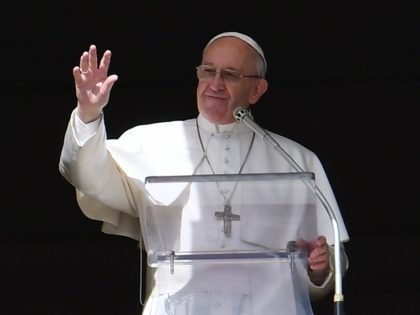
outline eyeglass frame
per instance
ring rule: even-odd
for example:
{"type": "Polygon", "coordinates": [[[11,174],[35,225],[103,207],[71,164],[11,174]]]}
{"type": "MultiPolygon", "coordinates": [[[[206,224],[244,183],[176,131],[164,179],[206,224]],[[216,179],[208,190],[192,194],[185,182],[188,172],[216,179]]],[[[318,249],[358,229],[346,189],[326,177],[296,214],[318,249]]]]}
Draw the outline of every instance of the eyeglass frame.
{"type": "MultiPolygon", "coordinates": [[[[245,75],[234,69],[228,69],[224,68],[220,69],[216,69],[213,67],[209,65],[203,64],[200,65],[196,67],[197,75],[197,79],[202,80],[209,81],[215,78],[216,74],[219,73],[221,78],[225,83],[232,84],[238,83],[240,79],[245,78],[254,78],[259,79],[263,78],[262,76],[258,75],[245,75]],[[201,78],[200,78],[199,74],[200,70],[202,74],[206,69],[208,70],[212,70],[212,76],[207,79],[201,78]],[[232,76],[236,79],[233,81],[226,80],[226,76],[224,76],[224,73],[234,74],[234,76],[232,76]]],[[[209,71],[206,72],[209,73],[209,71]]]]}

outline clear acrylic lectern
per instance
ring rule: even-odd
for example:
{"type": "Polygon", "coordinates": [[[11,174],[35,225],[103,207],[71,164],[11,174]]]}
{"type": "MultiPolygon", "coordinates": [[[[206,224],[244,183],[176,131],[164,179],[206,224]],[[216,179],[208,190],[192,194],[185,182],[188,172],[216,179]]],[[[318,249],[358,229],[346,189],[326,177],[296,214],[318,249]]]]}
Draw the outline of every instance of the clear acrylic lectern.
{"type": "Polygon", "coordinates": [[[302,172],[298,173],[268,173],[260,174],[171,176],[147,177],[145,181],[146,196],[140,219],[149,266],[157,268],[155,275],[156,287],[151,297],[155,314],[196,314],[200,315],[217,314],[259,315],[264,314],[312,314],[307,287],[307,253],[295,246],[299,240],[314,241],[317,236],[315,181],[313,173],[302,172]]]}

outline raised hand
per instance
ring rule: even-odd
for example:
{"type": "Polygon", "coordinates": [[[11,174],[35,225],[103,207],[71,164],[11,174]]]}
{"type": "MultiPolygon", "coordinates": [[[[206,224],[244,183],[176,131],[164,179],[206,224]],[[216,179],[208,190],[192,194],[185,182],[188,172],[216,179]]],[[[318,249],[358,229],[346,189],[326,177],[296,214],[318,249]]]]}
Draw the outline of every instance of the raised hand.
{"type": "Polygon", "coordinates": [[[103,108],[108,103],[110,94],[113,84],[117,81],[118,77],[117,75],[108,75],[108,71],[111,58],[111,51],[107,50],[104,53],[99,65],[98,64],[96,45],[91,45],[88,52],[84,51],[80,58],[80,65],[73,68],[73,74],[75,82],[75,86],[78,103],[78,114],[81,120],[87,123],[97,119],[100,115],[103,108]]]}

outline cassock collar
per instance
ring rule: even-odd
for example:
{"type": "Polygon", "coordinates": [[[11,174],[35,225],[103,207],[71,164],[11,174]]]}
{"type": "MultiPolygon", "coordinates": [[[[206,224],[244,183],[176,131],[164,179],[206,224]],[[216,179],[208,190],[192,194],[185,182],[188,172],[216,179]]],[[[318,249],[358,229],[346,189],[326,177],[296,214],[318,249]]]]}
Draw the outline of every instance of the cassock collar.
{"type": "Polygon", "coordinates": [[[206,118],[203,115],[199,114],[197,118],[198,122],[198,124],[202,129],[212,133],[243,133],[250,132],[250,129],[244,124],[238,123],[240,122],[235,122],[228,124],[215,124],[211,122],[206,118]]]}

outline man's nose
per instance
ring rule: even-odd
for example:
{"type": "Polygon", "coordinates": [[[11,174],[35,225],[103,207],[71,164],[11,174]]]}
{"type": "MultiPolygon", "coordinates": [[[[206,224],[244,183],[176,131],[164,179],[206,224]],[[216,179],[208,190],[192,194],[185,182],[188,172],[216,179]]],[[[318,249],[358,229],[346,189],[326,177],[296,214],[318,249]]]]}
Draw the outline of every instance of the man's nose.
{"type": "Polygon", "coordinates": [[[220,71],[217,71],[212,79],[211,78],[210,84],[211,88],[215,90],[219,90],[224,88],[225,87],[225,83],[221,73],[220,71]]]}

